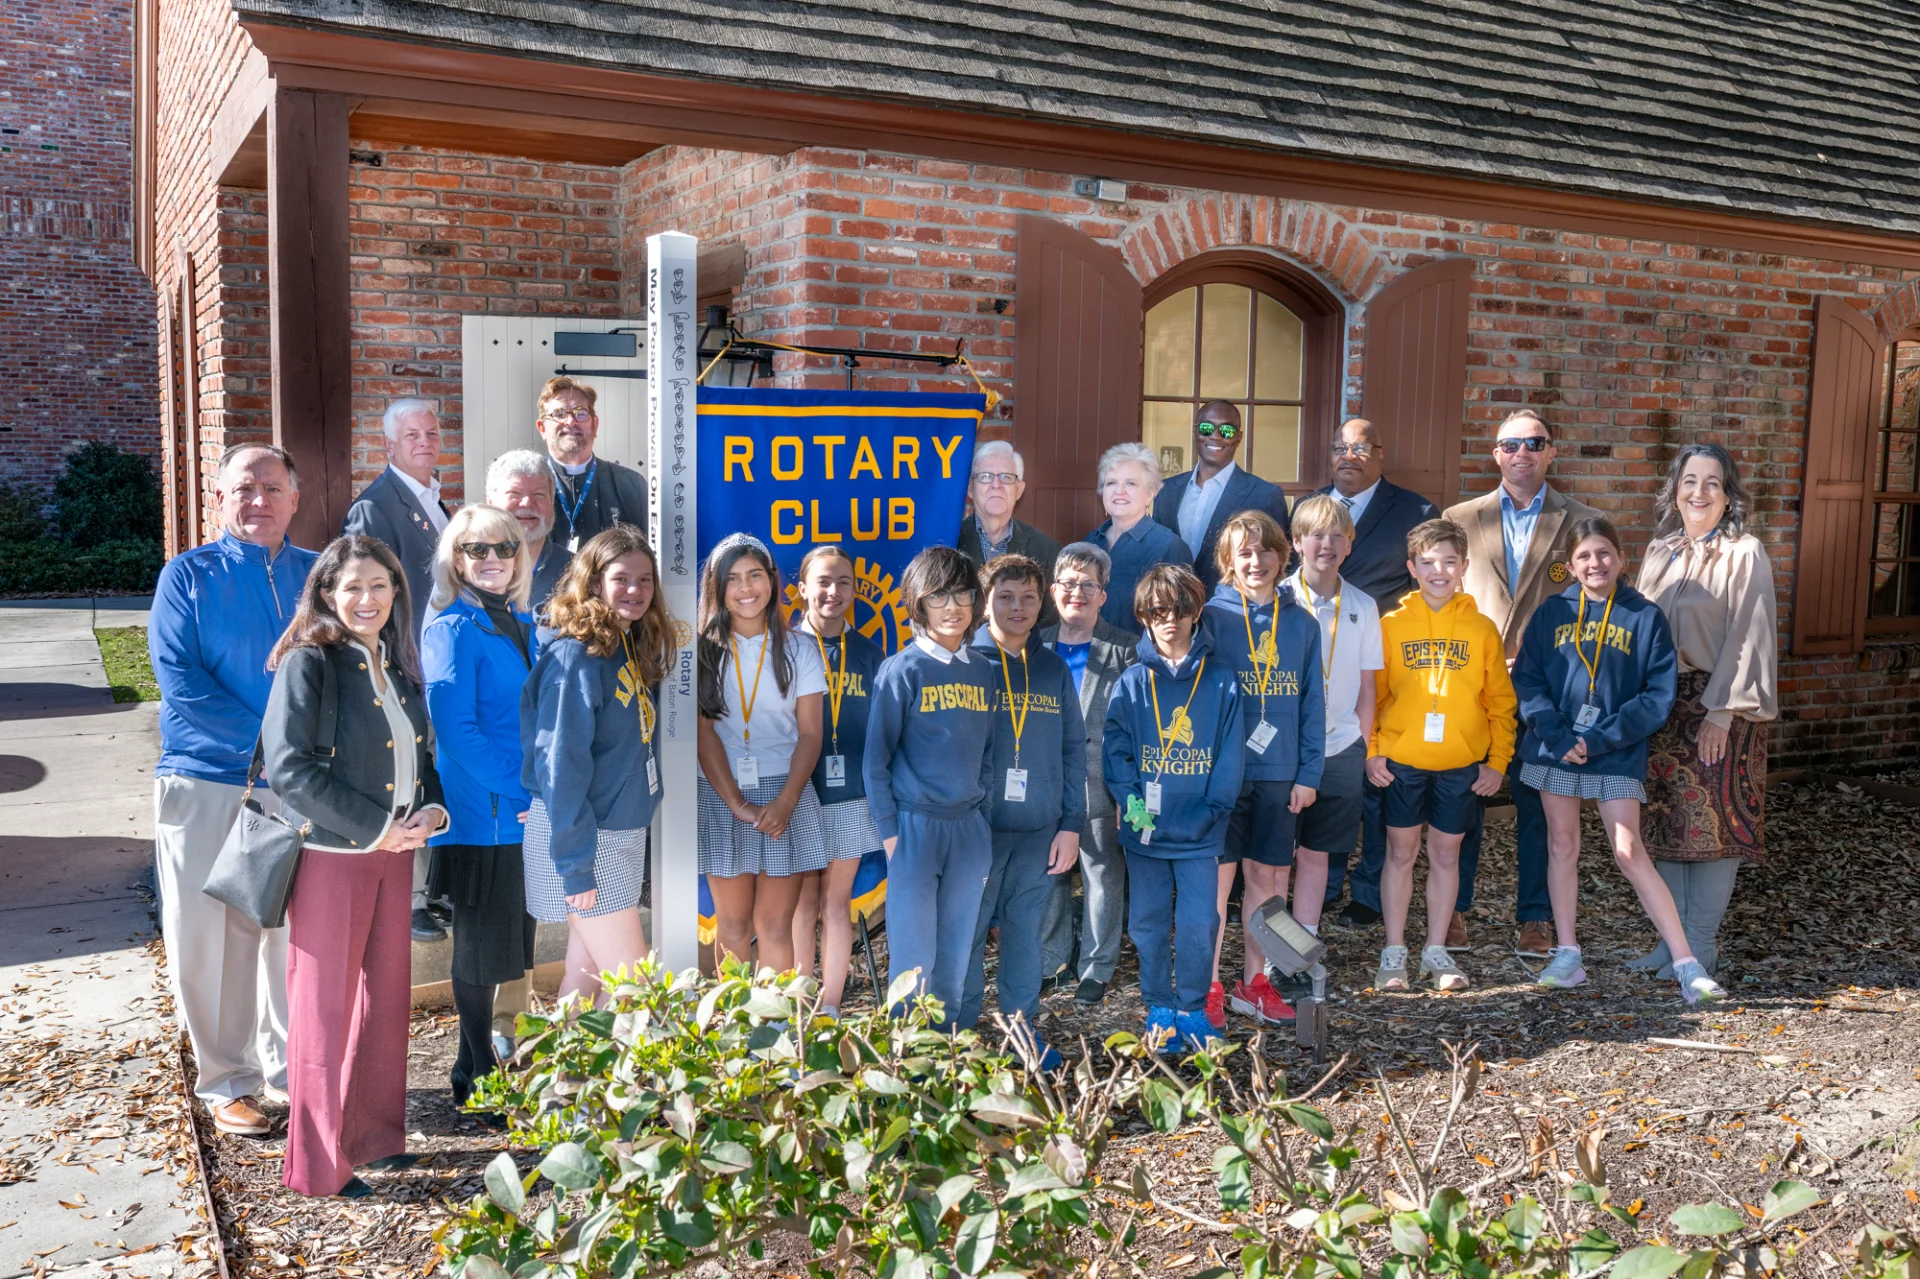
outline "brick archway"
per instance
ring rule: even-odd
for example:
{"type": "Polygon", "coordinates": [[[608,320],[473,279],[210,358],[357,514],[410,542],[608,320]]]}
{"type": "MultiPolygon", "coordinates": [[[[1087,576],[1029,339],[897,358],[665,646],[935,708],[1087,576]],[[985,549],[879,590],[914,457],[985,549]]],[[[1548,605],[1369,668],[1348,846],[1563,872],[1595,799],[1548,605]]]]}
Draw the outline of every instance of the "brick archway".
{"type": "Polygon", "coordinates": [[[1266,249],[1310,271],[1349,306],[1367,298],[1395,269],[1370,232],[1328,207],[1299,201],[1233,193],[1180,194],[1120,232],[1115,242],[1137,279],[1146,286],[1190,258],[1221,248],[1266,249]]]}
{"type": "Polygon", "coordinates": [[[1890,341],[1894,336],[1911,327],[1920,324],[1920,277],[1907,282],[1873,307],[1868,314],[1875,323],[1882,339],[1890,341]]]}

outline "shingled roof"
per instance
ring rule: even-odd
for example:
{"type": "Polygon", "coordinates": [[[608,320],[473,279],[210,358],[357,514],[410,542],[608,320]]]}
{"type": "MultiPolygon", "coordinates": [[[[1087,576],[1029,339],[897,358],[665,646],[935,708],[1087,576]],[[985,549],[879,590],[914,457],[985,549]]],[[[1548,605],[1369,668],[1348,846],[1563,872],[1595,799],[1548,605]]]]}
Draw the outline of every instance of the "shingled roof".
{"type": "Polygon", "coordinates": [[[243,18],[725,82],[1100,125],[1170,137],[1893,232],[1920,233],[1920,22],[1904,0],[1347,0],[1318,3],[1146,0],[672,0],[232,0],[243,18]]]}

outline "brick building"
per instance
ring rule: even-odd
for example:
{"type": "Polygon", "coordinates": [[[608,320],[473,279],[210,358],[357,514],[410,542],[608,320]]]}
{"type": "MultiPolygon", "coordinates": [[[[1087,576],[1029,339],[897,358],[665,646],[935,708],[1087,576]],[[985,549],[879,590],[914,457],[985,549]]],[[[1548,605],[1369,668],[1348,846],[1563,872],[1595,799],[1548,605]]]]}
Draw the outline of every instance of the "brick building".
{"type": "MultiPolygon", "coordinates": [[[[1003,399],[994,423],[1029,459],[1026,517],[1066,538],[1097,524],[1092,460],[1121,438],[1183,451],[1192,404],[1220,393],[1247,406],[1250,467],[1299,494],[1325,482],[1325,442],[1342,416],[1362,411],[1389,432],[1390,475],[1442,503],[1491,488],[1490,432],[1516,406],[1540,408],[1564,437],[1554,479],[1644,540],[1662,463],[1690,439],[1724,441],[1746,465],[1782,592],[1782,723],[1773,743],[1775,767],[1911,756],[1920,743],[1920,546],[1913,459],[1920,330],[1920,176],[1894,139],[1920,127],[1910,31],[1868,26],[1849,5],[1809,4],[1704,30],[1699,6],[1681,3],[1349,3],[1173,12],[1148,0],[817,4],[800,30],[779,0],[714,5],[586,4],[564,26],[531,0],[464,6],[379,0],[324,11],[289,0],[143,0],[138,237],[163,298],[162,339],[189,373],[162,388],[178,528],[190,539],[207,460],[229,441],[273,436],[300,452],[315,543],[377,466],[379,409],[400,393],[436,398],[458,460],[461,318],[472,315],[639,315],[646,236],[675,228],[702,238],[702,294],[718,293],[743,332],[786,342],[944,353],[964,347],[1003,399]]],[[[923,365],[864,359],[861,386],[963,389],[971,384],[923,365]]],[[[781,355],[777,385],[840,384],[833,361],[781,355]]]]}
{"type": "Polygon", "coordinates": [[[0,9],[0,482],[43,490],[59,472],[72,446],[94,439],[153,456],[158,449],[153,289],[133,261],[131,226],[132,132],[130,11],[123,5],[82,0],[23,0],[0,9]]]}

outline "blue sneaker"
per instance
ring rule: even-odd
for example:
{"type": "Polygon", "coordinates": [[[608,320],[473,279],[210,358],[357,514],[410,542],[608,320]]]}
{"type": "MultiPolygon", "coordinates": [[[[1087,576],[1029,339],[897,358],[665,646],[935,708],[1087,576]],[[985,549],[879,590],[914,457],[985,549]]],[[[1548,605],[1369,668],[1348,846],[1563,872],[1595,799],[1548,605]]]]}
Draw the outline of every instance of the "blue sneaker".
{"type": "Polygon", "coordinates": [[[1176,1024],[1183,1050],[1195,1052],[1206,1051],[1222,1038],[1209,1019],[1205,1010],[1177,1013],[1176,1024]]]}
{"type": "Polygon", "coordinates": [[[1168,1007],[1154,1007],[1149,1009],[1143,1039],[1151,1046],[1155,1046],[1162,1055],[1178,1055],[1180,1048],[1176,1011],[1168,1007]]]}
{"type": "Polygon", "coordinates": [[[1062,1056],[1048,1043],[1036,1035],[1035,1039],[1036,1045],[1041,1051],[1039,1067],[1042,1071],[1050,1072],[1061,1068],[1064,1063],[1062,1056]]]}

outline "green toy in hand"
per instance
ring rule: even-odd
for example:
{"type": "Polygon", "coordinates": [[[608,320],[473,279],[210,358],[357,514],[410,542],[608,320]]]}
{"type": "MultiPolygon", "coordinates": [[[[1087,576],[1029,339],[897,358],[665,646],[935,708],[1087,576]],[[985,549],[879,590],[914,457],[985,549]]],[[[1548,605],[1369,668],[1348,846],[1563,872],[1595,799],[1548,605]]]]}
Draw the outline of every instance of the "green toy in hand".
{"type": "Polygon", "coordinates": [[[1130,795],[1127,800],[1124,818],[1136,832],[1143,835],[1143,839],[1149,836],[1154,827],[1153,818],[1141,796],[1137,795],[1130,795]]]}

